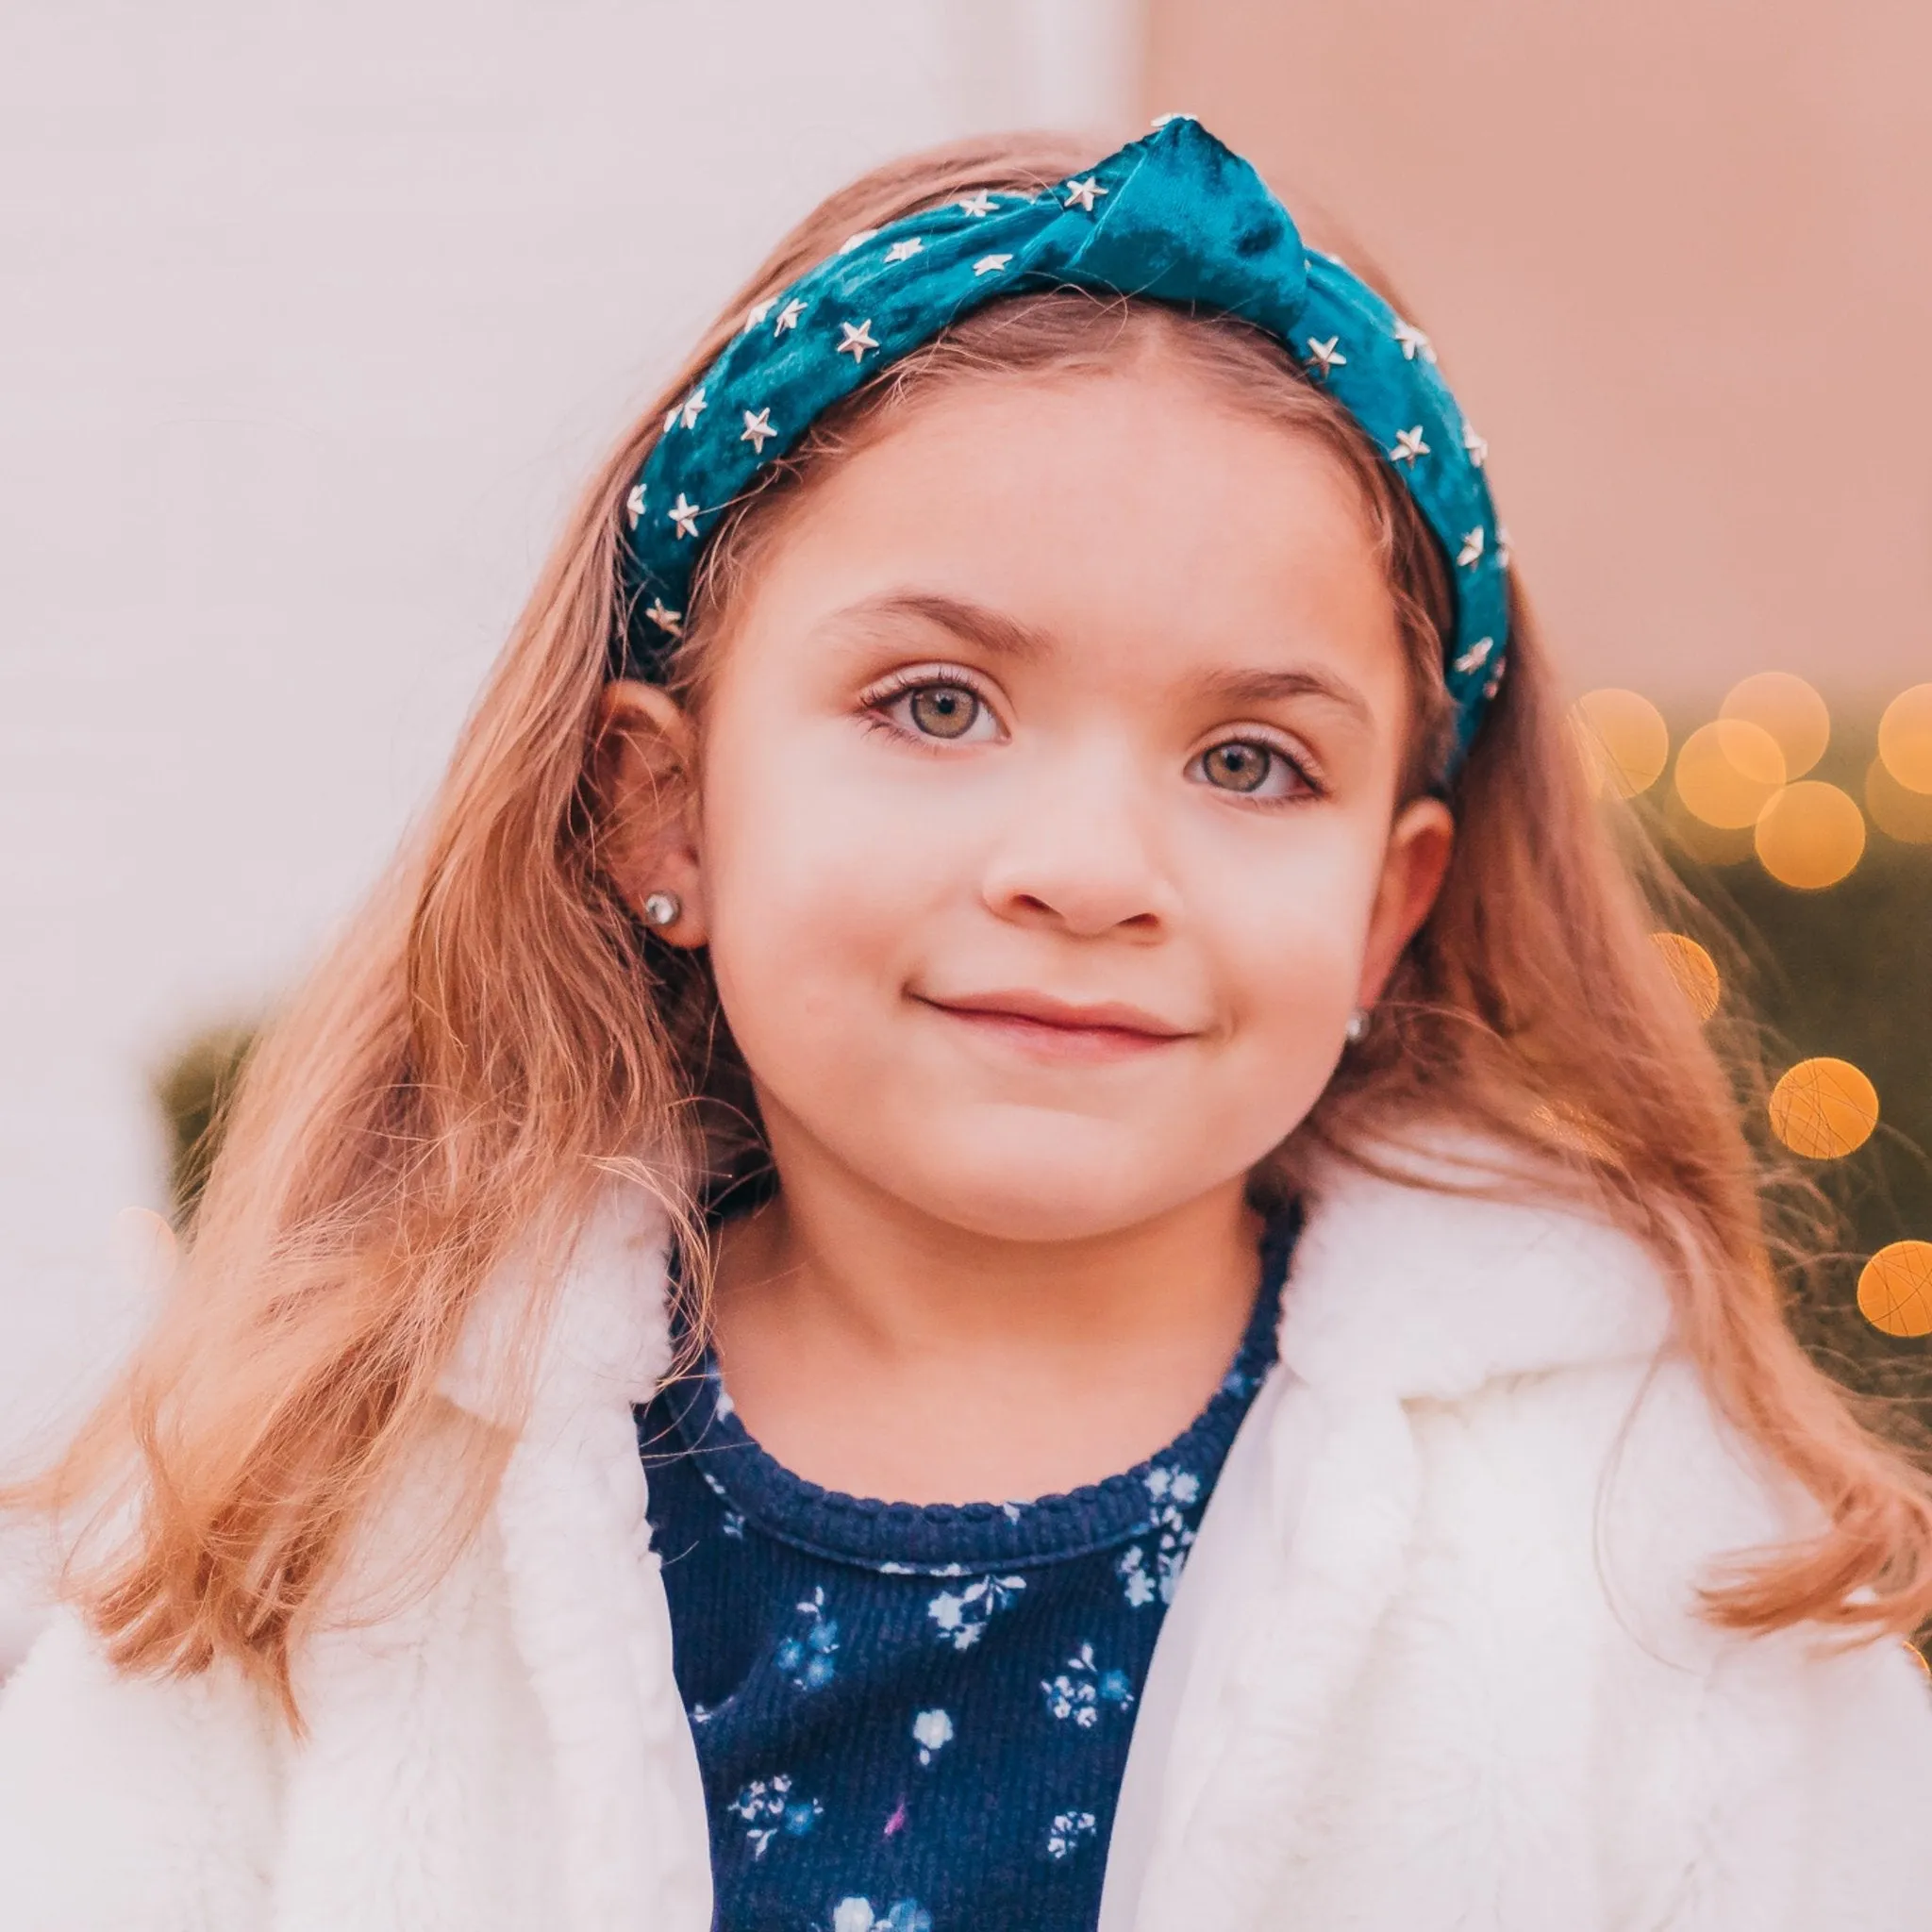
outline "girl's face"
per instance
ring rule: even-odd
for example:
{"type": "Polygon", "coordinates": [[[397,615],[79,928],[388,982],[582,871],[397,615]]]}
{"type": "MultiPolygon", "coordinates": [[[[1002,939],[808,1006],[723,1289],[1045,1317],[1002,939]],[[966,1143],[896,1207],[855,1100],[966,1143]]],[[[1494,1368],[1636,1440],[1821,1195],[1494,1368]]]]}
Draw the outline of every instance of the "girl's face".
{"type": "Polygon", "coordinates": [[[1354,485],[1318,441],[1242,416],[1165,354],[1124,373],[991,381],[943,392],[801,492],[738,599],[704,720],[697,794],[685,827],[664,831],[631,883],[679,892],[678,942],[708,944],[724,1010],[758,1089],[779,1168],[808,1160],[904,1208],[976,1234],[1047,1241],[1096,1236],[1143,1223],[1240,1177],[1304,1119],[1336,1067],[1352,1010],[1370,1004],[1431,901],[1449,853],[1450,819],[1432,800],[1396,809],[1410,714],[1396,614],[1354,485]]]}

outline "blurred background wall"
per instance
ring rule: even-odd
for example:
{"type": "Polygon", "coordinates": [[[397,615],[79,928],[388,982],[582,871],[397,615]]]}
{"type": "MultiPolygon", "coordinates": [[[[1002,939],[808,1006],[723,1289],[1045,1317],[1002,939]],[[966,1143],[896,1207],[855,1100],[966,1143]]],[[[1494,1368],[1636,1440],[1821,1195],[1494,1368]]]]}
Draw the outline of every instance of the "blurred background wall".
{"type": "MultiPolygon", "coordinates": [[[[1060,123],[1124,136],[1156,110],[1190,109],[1258,158],[1299,205],[1325,204],[1395,273],[1484,432],[1519,559],[1577,689],[1630,688],[1641,742],[1614,768],[1741,926],[1772,934],[1774,1016],[1794,1047],[1879,1070],[1887,1123],[1932,1122],[1932,847],[1865,825],[1875,720],[1892,692],[1932,677],[1932,258],[1923,245],[1932,163],[1932,12],[1863,0],[1819,14],[1780,0],[1553,6],[1545,0],[1358,0],[1341,8],[1267,0],[496,0],[11,1],[0,25],[0,1457],[74,1406],[141,1313],[128,1208],[167,1208],[166,1142],[152,1084],[198,1027],[249,1021],[289,983],[374,874],[426,791],[580,476],[779,229],[831,186],[890,153],[985,126],[1060,123]],[[1788,886],[1754,858],[1754,813],[1805,766],[1788,745],[1738,824],[1715,829],[1680,809],[1672,766],[1739,677],[1799,672],[1830,701],[1829,776],[1858,819],[1860,849],[1837,884],[1788,886]]],[[[1932,1230],[1916,1168],[1870,1180],[1862,1244],[1932,1230]]]]}

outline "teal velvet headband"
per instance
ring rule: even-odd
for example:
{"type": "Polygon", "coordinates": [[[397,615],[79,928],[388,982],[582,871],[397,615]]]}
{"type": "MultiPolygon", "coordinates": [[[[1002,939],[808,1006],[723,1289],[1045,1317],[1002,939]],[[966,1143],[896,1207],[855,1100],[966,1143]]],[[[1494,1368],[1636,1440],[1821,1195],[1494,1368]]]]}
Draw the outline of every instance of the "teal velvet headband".
{"type": "Polygon", "coordinates": [[[773,300],[758,303],[690,394],[673,408],[625,504],[629,534],[622,675],[656,680],[681,629],[694,569],[707,535],[763,468],[785,457],[818,415],[970,311],[996,299],[1070,286],[1224,312],[1248,321],[1283,341],[1312,381],[1330,390],[1377,445],[1441,542],[1455,585],[1456,623],[1444,670],[1456,717],[1455,761],[1459,763],[1502,677],[1507,641],[1507,551],[1482,470],[1486,451],[1438,373],[1430,343],[1337,258],[1306,248],[1291,217],[1252,167],[1190,118],[1176,115],[1080,175],[1037,196],[980,190],[855,237],[773,300]]]}

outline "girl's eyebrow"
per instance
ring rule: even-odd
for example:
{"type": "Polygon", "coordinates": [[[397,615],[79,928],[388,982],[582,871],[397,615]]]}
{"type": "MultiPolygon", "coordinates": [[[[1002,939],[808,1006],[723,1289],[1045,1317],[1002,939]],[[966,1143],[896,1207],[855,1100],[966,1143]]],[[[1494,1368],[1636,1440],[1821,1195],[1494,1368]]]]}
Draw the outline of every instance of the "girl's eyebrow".
{"type": "Polygon", "coordinates": [[[1305,667],[1287,670],[1232,670],[1210,673],[1200,682],[1204,695],[1233,704],[1256,704],[1298,697],[1312,697],[1329,702],[1364,726],[1373,724],[1373,709],[1362,692],[1345,678],[1324,669],[1305,667]]]}
{"type": "Polygon", "coordinates": [[[841,625],[856,621],[862,625],[881,620],[908,618],[938,627],[983,650],[990,657],[1014,662],[1035,662],[1048,654],[1052,645],[1047,635],[998,610],[941,592],[923,590],[892,590],[868,597],[839,610],[830,622],[841,625]]]}

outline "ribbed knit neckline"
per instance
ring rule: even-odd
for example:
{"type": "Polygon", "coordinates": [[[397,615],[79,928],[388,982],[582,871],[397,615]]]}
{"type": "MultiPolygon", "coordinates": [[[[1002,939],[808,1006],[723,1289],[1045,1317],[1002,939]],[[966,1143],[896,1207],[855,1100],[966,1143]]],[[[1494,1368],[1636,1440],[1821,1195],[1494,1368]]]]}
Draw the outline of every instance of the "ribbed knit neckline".
{"type": "Polygon", "coordinates": [[[887,1572],[956,1575],[993,1566],[1018,1569],[1061,1560],[1141,1537],[1158,1520],[1174,1479],[1211,1483],[1261,1382],[1274,1363],[1281,1294],[1301,1217],[1292,1208],[1271,1220],[1259,1245],[1259,1283],[1248,1324],[1229,1371],[1193,1421],[1164,1448],[1132,1468],[1074,1490],[1025,1501],[916,1504],[859,1497],[823,1487],[790,1471],[761,1447],[739,1420],[708,1347],[690,1374],[665,1391],[678,1441],[645,1454],[685,1452],[727,1503],[769,1536],[822,1557],[887,1572]]]}

